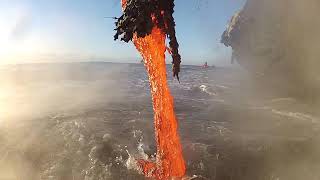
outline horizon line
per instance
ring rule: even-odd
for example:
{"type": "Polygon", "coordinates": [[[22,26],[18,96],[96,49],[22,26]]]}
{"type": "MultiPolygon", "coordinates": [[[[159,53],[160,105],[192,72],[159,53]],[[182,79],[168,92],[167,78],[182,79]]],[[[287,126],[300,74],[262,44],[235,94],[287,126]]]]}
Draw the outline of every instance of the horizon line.
{"type": "MultiPolygon", "coordinates": [[[[7,63],[1,64],[0,62],[0,66],[9,66],[22,65],[39,64],[64,64],[81,63],[106,63],[123,64],[143,64],[140,61],[136,60],[134,60],[139,62],[126,62],[116,61],[118,62],[112,61],[105,61],[101,60],[101,61],[96,60],[96,61],[62,61],[53,61],[33,62],[15,63],[11,63],[5,64],[7,63]]],[[[181,63],[182,66],[202,66],[202,64],[185,64],[181,63]]],[[[170,63],[166,63],[166,65],[173,65],[170,63]]],[[[216,65],[212,65],[216,67],[217,67],[216,65]]],[[[223,66],[218,66],[220,67],[225,67],[223,66]]]]}

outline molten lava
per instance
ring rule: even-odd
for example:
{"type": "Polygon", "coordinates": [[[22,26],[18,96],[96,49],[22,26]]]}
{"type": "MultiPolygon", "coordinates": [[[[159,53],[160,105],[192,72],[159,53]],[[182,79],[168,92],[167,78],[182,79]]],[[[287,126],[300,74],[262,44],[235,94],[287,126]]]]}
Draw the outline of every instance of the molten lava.
{"type": "MultiPolygon", "coordinates": [[[[144,63],[148,73],[151,89],[153,103],[154,117],[154,122],[157,147],[157,151],[156,162],[151,162],[140,160],[139,164],[145,176],[160,179],[168,179],[172,177],[181,177],[185,175],[185,164],[179,137],[177,130],[177,122],[174,110],[173,99],[170,93],[167,81],[165,58],[166,45],[165,44],[166,36],[158,27],[154,27],[150,35],[143,38],[138,38],[135,34],[133,41],[137,49],[141,54],[144,60],[144,63]]],[[[126,4],[126,0],[122,0],[122,7],[124,8],[126,4]]]]}
{"type": "Polygon", "coordinates": [[[154,28],[151,34],[144,38],[134,38],[134,43],[136,47],[142,55],[143,57],[150,81],[153,104],[155,123],[154,122],[155,128],[157,147],[157,156],[155,165],[148,162],[140,162],[140,163],[146,176],[154,176],[160,179],[166,179],[169,177],[182,177],[185,173],[185,163],[182,154],[182,150],[177,130],[177,123],[173,105],[173,100],[168,87],[166,74],[165,55],[166,46],[165,45],[165,36],[159,28],[154,28]]]}

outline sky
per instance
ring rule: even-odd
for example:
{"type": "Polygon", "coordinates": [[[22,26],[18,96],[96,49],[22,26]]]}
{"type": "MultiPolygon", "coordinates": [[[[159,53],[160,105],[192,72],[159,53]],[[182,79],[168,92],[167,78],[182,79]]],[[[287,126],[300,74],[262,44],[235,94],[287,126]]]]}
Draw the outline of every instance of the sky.
{"type": "MultiPolygon", "coordinates": [[[[103,18],[107,16],[121,16],[120,0],[0,0],[0,64],[52,62],[95,61],[132,62],[138,62],[141,58],[132,44],[113,40],[114,30],[114,20],[103,18]]],[[[245,0],[175,0],[175,11],[174,15],[176,23],[176,31],[183,63],[186,64],[200,64],[207,60],[209,64],[229,64],[230,50],[220,43],[220,37],[232,15],[241,9],[244,4],[245,0]]],[[[168,55],[167,62],[172,61],[168,55]]]]}

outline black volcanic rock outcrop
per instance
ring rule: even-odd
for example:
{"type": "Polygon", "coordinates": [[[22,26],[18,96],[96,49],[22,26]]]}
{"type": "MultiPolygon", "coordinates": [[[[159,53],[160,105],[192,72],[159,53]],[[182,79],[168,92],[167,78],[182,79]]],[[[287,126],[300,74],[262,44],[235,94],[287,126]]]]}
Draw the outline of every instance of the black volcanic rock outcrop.
{"type": "Polygon", "coordinates": [[[232,48],[232,61],[236,60],[239,64],[251,72],[262,75],[267,79],[278,83],[269,86],[281,86],[290,95],[298,96],[307,99],[315,100],[319,93],[320,88],[320,69],[319,71],[320,60],[320,0],[314,0],[302,1],[300,0],[248,0],[242,10],[235,14],[231,19],[227,28],[221,37],[221,42],[227,46],[232,48]]]}

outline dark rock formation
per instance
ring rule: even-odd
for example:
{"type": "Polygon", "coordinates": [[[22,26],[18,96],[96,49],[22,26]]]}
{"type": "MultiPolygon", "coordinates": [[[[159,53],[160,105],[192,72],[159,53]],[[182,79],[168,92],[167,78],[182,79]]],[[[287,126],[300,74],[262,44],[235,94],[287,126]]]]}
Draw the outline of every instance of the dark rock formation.
{"type": "Polygon", "coordinates": [[[114,38],[116,41],[120,35],[122,41],[128,42],[132,40],[135,33],[140,39],[150,34],[153,28],[156,27],[160,28],[167,36],[169,40],[170,51],[173,61],[172,60],[173,68],[173,76],[179,80],[180,65],[181,61],[181,57],[178,50],[179,46],[175,33],[175,24],[173,16],[174,10],[174,0],[128,0],[122,16],[119,18],[115,18],[117,19],[115,31],[116,31],[114,38]]]}
{"type": "Polygon", "coordinates": [[[315,99],[320,89],[320,72],[318,68],[320,64],[320,2],[319,0],[310,0],[306,1],[296,0],[248,0],[242,10],[233,16],[226,30],[222,36],[221,42],[228,46],[232,47],[232,59],[235,59],[242,66],[252,72],[263,75],[267,79],[279,82],[274,86],[283,86],[286,92],[290,95],[299,96],[304,99],[315,99]]]}

